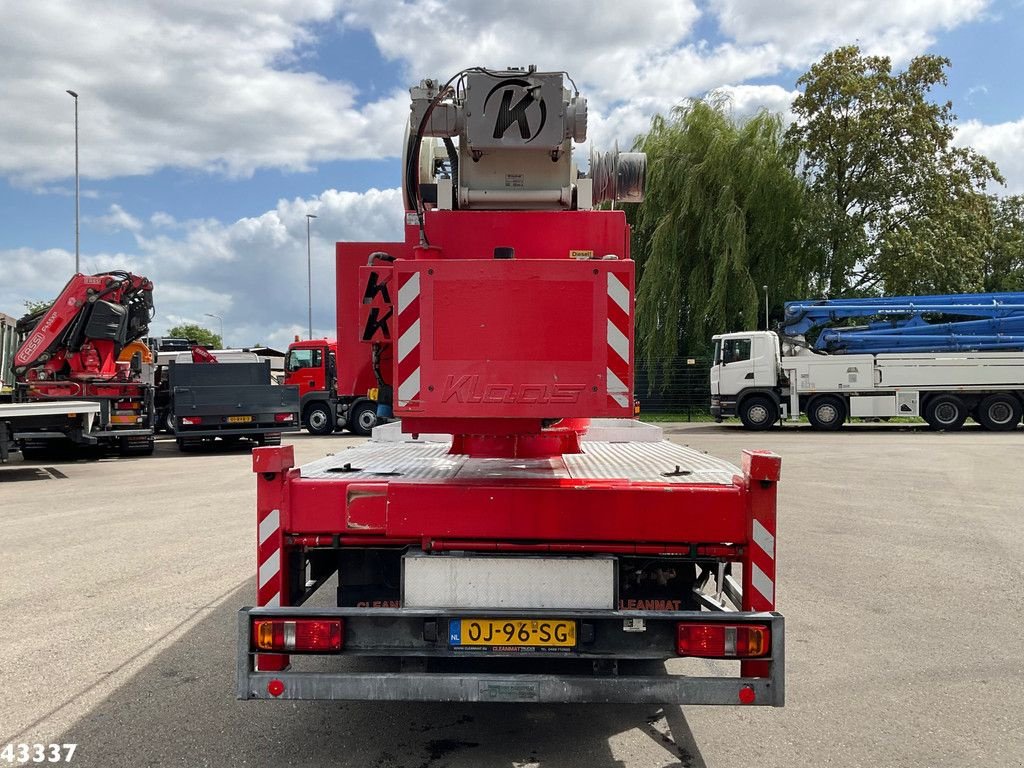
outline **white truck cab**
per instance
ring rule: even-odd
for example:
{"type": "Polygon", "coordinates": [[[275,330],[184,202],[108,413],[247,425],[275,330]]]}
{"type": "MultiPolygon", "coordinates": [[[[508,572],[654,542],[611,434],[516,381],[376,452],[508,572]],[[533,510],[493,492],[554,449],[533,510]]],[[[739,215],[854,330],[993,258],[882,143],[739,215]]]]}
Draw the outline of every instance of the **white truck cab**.
{"type": "Polygon", "coordinates": [[[779,406],[780,350],[778,334],[768,331],[722,334],[713,337],[714,351],[710,377],[711,389],[711,413],[718,422],[728,416],[740,415],[748,428],[767,428],[779,419],[779,406]],[[753,402],[747,402],[748,414],[738,410],[738,400],[754,397],[753,402]]]}

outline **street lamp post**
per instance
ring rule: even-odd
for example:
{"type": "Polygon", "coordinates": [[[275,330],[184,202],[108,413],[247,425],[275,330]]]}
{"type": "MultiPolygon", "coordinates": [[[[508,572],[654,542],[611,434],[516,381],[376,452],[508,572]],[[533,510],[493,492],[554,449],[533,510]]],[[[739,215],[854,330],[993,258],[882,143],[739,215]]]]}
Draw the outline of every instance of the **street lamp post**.
{"type": "Polygon", "coordinates": [[[209,313],[204,313],[206,316],[217,319],[219,322],[221,343],[222,347],[226,349],[228,345],[226,343],[224,336],[223,318],[217,314],[209,313]]]}
{"type": "Polygon", "coordinates": [[[765,330],[769,330],[769,304],[768,285],[764,285],[763,287],[765,295],[765,330]]]}
{"type": "Polygon", "coordinates": [[[74,98],[75,110],[75,269],[76,275],[80,270],[80,230],[79,226],[80,210],[79,156],[78,102],[78,93],[69,89],[65,91],[74,98]]]}
{"type": "Polygon", "coordinates": [[[311,286],[311,257],[310,234],[310,220],[318,217],[313,214],[306,214],[307,232],[307,273],[308,295],[308,338],[312,341],[312,309],[311,286]]]}

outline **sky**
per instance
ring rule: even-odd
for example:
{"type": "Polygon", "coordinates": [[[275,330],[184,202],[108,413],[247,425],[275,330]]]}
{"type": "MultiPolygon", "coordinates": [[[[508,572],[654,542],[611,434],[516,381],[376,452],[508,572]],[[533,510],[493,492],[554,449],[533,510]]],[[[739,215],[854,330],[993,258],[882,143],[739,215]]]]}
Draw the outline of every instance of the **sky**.
{"type": "Polygon", "coordinates": [[[1024,0],[849,0],[839,4],[808,0],[592,0],[586,4],[541,0],[239,0],[224,4],[200,0],[0,0],[0,312],[20,317],[26,300],[53,299],[74,271],[74,101],[66,89],[79,93],[82,272],[128,269],[155,281],[156,335],[179,323],[194,322],[224,333],[227,344],[284,346],[307,327],[306,214],[311,214],[314,336],[334,336],[334,241],[401,238],[400,155],[410,87],[425,77],[445,79],[466,66],[526,66],[569,71],[589,102],[589,147],[629,146],[657,115],[686,99],[719,89],[730,94],[737,115],[764,107],[788,114],[797,78],[828,50],[855,43],[868,53],[890,56],[898,68],[918,54],[938,54],[950,58],[949,83],[935,98],[953,100],[958,140],[995,159],[1007,181],[998,194],[1024,193],[1024,0]]]}

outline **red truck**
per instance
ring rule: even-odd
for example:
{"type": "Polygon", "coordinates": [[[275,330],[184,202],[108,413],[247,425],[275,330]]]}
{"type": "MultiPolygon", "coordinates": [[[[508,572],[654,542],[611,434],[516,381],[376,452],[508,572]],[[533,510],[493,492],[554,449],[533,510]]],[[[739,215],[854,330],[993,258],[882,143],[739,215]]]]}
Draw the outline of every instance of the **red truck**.
{"type": "Polygon", "coordinates": [[[661,438],[659,429],[632,419],[634,269],[624,212],[599,206],[642,199],[646,158],[636,153],[594,155],[589,178],[579,178],[568,154],[586,135],[586,101],[565,88],[565,73],[474,68],[443,84],[429,79],[412,89],[412,115],[405,162],[406,237],[399,243],[337,243],[339,340],[360,339],[384,403],[401,421],[379,429],[372,440],[296,468],[292,446],[256,448],[256,605],[238,612],[237,697],[244,699],[309,699],[678,703],[782,706],[784,699],[784,618],[775,610],[776,496],[781,460],[767,451],[745,451],[742,468],[661,438]],[[329,583],[336,588],[331,600],[310,599],[329,583]],[[652,672],[650,662],[678,661],[652,672]]]}
{"type": "MultiPolygon", "coordinates": [[[[340,371],[344,378],[339,379],[337,340],[328,339],[298,340],[289,345],[285,363],[285,384],[299,386],[302,425],[312,434],[321,435],[329,434],[340,428],[345,428],[358,435],[368,436],[377,422],[377,404],[368,398],[367,393],[377,385],[368,356],[349,355],[353,360],[340,371]]],[[[361,351],[358,341],[353,339],[352,346],[361,351]]]]}

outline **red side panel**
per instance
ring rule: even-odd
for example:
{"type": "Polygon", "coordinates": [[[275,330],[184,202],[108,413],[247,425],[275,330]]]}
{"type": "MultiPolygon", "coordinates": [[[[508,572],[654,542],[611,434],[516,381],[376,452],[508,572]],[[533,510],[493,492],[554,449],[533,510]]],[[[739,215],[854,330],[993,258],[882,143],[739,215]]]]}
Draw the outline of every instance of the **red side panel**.
{"type": "Polygon", "coordinates": [[[597,259],[612,254],[622,260],[629,259],[629,231],[623,210],[611,211],[428,211],[425,217],[425,229],[431,245],[441,248],[441,258],[475,259],[492,259],[496,247],[514,247],[516,259],[565,259],[588,253],[597,259]]]}
{"type": "MultiPolygon", "coordinates": [[[[398,258],[412,258],[412,248],[404,243],[384,242],[338,242],[336,246],[336,304],[338,333],[337,340],[337,385],[339,395],[365,395],[368,389],[377,386],[371,363],[371,346],[361,342],[362,327],[360,321],[364,285],[360,285],[360,266],[366,266],[370,253],[383,252],[398,258]]],[[[383,348],[382,370],[390,370],[391,350],[389,345],[383,348]]]]}
{"type": "Polygon", "coordinates": [[[393,266],[397,286],[397,321],[391,330],[396,340],[395,415],[420,415],[435,418],[515,418],[628,417],[632,415],[632,326],[633,262],[627,261],[496,259],[399,261],[393,266]]]}

